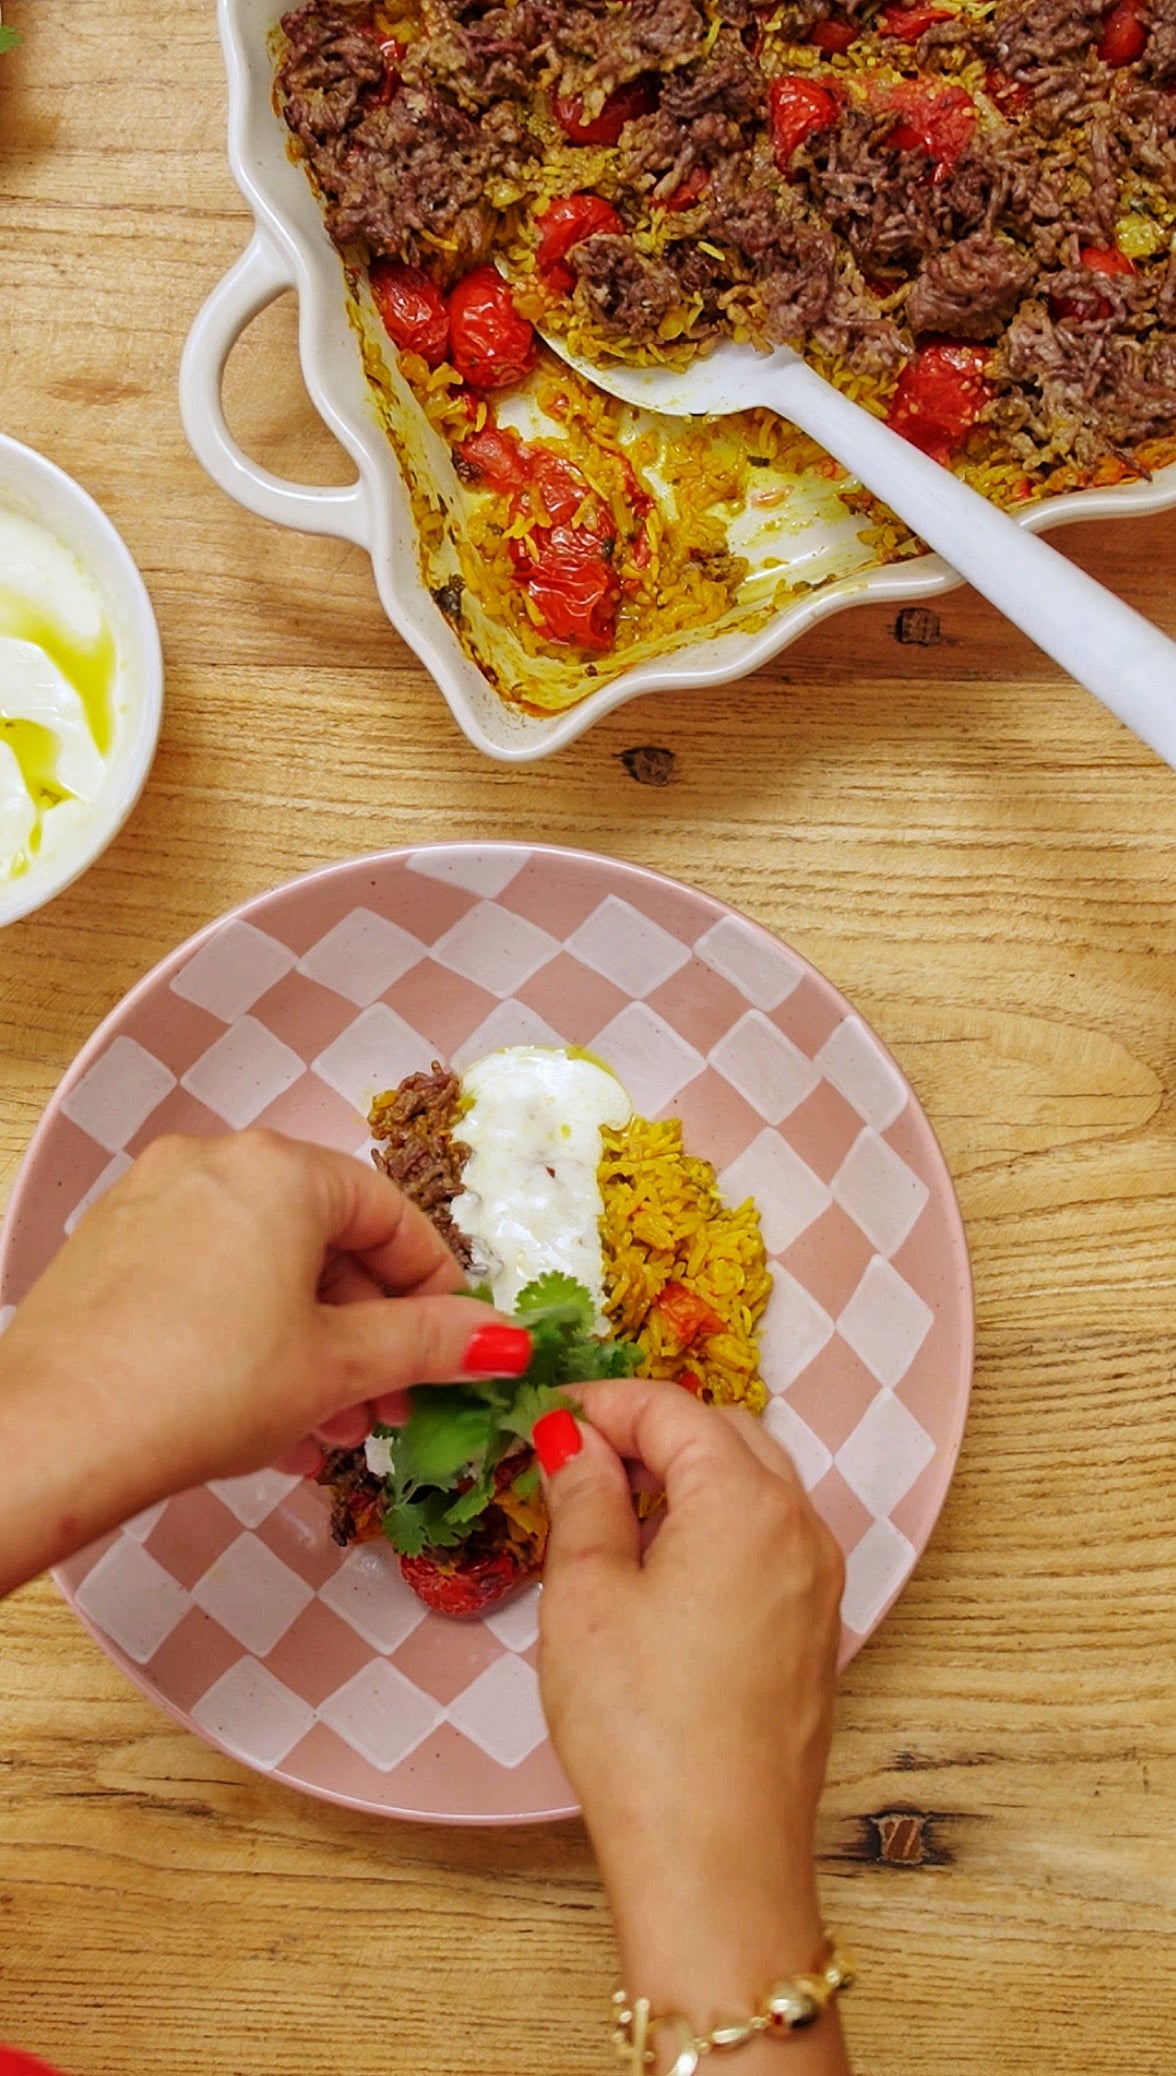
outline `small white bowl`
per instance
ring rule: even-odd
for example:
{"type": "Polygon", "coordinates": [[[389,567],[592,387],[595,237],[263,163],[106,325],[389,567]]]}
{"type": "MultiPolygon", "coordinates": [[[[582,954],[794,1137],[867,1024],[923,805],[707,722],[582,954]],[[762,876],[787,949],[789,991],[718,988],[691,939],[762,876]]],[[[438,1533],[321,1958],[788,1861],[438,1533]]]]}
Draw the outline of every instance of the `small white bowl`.
{"type": "Polygon", "coordinates": [[[0,507],[40,526],[77,559],[98,590],[114,640],[118,664],[115,736],[103,782],[74,842],[64,846],[39,866],[35,861],[21,878],[0,884],[0,927],[43,907],[94,863],[124,824],[138,800],[154,757],[162,720],[163,662],[158,628],[145,584],[125,543],[103,511],[79,484],[37,451],[0,434],[0,507]]]}

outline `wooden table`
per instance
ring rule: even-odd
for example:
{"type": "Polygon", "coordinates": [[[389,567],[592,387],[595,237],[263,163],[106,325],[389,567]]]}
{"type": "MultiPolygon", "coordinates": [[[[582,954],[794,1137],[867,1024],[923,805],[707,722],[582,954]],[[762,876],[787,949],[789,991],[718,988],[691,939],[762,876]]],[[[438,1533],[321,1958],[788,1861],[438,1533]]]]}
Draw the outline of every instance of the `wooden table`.
{"type": "MultiPolygon", "coordinates": [[[[1176,1553],[1172,1434],[1176,1361],[1176,778],[968,592],[942,601],[937,643],[899,646],[891,613],[846,613],[740,687],[637,702],[553,762],[517,773],[488,764],[460,739],[430,681],[385,622],[361,553],[263,526],[223,499],[189,456],[177,420],[175,376],[187,324],[249,228],[223,158],[224,88],[210,0],[9,0],[26,45],[0,65],[0,425],[77,473],[122,529],[152,589],[168,661],[168,710],[158,764],[133,824],[85,881],[0,943],[3,1181],[9,1181],[48,1093],[96,1022],[160,955],[227,906],[315,863],[406,840],[548,835],[662,868],[727,898],[784,935],[852,996],[911,1072],[955,1173],[974,1254],[979,1330],[975,1398],[958,1477],[932,1544],[901,1604],[845,1676],[821,1839],[827,1912],[859,1949],[863,1979],[847,2010],[861,2076],[1071,2076],[1078,2071],[1171,2072],[1176,2041],[1176,1553]],[[672,752],[672,783],[658,791],[633,779],[623,753],[650,742],[672,752]]],[[[0,1612],[0,2032],[84,2075],[585,2076],[611,2065],[602,2022],[613,1969],[609,1928],[585,1839],[577,1826],[483,1834],[398,1826],[317,1805],[249,1773],[170,1725],[119,1675],[42,1581],[0,1612]]],[[[252,452],[304,479],[345,480],[348,469],[302,392],[288,301],[255,325],[231,367],[230,413],[252,452]]],[[[1064,545],[1109,586],[1176,633],[1171,519],[1070,531],[1064,545]]]]}

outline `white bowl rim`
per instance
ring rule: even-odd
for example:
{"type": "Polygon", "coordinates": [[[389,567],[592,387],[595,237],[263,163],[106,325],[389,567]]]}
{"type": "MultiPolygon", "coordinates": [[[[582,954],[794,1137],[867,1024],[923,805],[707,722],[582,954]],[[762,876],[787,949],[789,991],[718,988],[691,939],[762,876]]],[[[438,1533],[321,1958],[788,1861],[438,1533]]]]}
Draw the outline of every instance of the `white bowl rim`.
{"type": "MultiPolygon", "coordinates": [[[[113,769],[85,841],[66,852],[41,874],[35,873],[0,890],[0,928],[20,920],[44,907],[84,874],[112,842],[138,803],[154,759],[162,725],[164,666],[159,629],[145,581],[127,545],[106,512],[73,476],[38,450],[0,432],[0,507],[10,491],[24,498],[26,512],[31,505],[45,531],[60,541],[58,526],[36,511],[36,491],[51,489],[57,501],[73,511],[92,538],[101,543],[106,566],[101,578],[91,566],[87,571],[103,595],[111,593],[113,578],[136,651],[135,659],[140,680],[126,748],[113,769]]],[[[70,544],[84,564],[86,559],[75,545],[70,544]]]]}

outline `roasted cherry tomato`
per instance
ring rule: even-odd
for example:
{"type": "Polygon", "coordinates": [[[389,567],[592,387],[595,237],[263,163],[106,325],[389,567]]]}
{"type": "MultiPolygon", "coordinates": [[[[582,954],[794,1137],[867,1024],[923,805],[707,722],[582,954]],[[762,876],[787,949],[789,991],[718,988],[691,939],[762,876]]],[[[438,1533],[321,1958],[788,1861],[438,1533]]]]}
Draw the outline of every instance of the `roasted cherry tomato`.
{"type": "Polygon", "coordinates": [[[843,54],[849,50],[858,39],[861,32],[857,25],[843,17],[832,16],[815,24],[807,39],[809,43],[830,55],[843,54]]]}
{"type": "Polygon", "coordinates": [[[688,1368],[682,1370],[674,1380],[677,1385],[697,1396],[701,1394],[703,1387],[702,1380],[697,1373],[688,1368]]]}
{"type": "Polygon", "coordinates": [[[587,528],[558,523],[511,545],[517,576],[539,612],[545,633],[554,641],[572,643],[600,653],[610,648],[615,640],[617,610],[620,602],[620,581],[612,557],[613,541],[587,528]]]}
{"type": "Polygon", "coordinates": [[[887,420],[892,429],[946,467],[963,447],[969,431],[993,393],[985,374],[989,356],[989,349],[965,343],[944,342],[926,346],[915,354],[901,374],[887,420]]]}
{"type": "Polygon", "coordinates": [[[884,89],[879,101],[882,108],[893,111],[899,119],[886,142],[900,150],[919,150],[936,163],[935,181],[944,179],[973,136],[978,112],[975,103],[963,89],[953,86],[932,89],[912,83],[884,89]]]}
{"type": "Polygon", "coordinates": [[[655,1309],[662,1313],[684,1345],[688,1345],[700,1336],[709,1336],[727,1331],[726,1322],[703,1298],[679,1282],[669,1282],[662,1288],[654,1302],[655,1309]]]}
{"type": "Polygon", "coordinates": [[[530,1575],[510,1545],[476,1557],[460,1551],[400,1558],[401,1573],[412,1589],[429,1608],[452,1617],[477,1617],[501,1601],[530,1575]]]}
{"type": "Polygon", "coordinates": [[[529,479],[529,453],[514,430],[488,424],[482,431],[470,435],[457,450],[461,474],[478,485],[502,494],[515,492],[523,487],[529,479]]]}
{"type": "Polygon", "coordinates": [[[829,127],[837,120],[841,104],[834,94],[809,76],[786,75],[772,80],[769,85],[770,120],[776,165],[786,173],[795,150],[811,136],[829,127]]]}
{"type": "MultiPolygon", "coordinates": [[[[1081,266],[1094,273],[1105,275],[1134,276],[1138,270],[1128,256],[1117,247],[1082,246],[1079,252],[1081,266]]],[[[1103,319],[1112,315],[1113,305],[1103,296],[1095,295],[1089,301],[1056,295],[1049,298],[1050,313],[1055,319],[1070,318],[1080,320],[1103,319]]]]}
{"type": "Polygon", "coordinates": [[[626,124],[652,111],[656,104],[656,83],[644,75],[619,87],[606,100],[597,116],[585,120],[582,99],[579,95],[553,97],[552,108],[556,120],[570,144],[582,146],[611,146],[617,143],[626,124]]]}
{"type": "Polygon", "coordinates": [[[879,31],[882,37],[910,43],[916,43],[928,29],[938,23],[952,18],[951,11],[925,4],[903,5],[895,4],[884,7],[879,18],[879,31]]]}
{"type": "Polygon", "coordinates": [[[600,233],[622,234],[625,227],[616,209],[602,197],[591,193],[578,193],[554,199],[538,220],[540,234],[537,256],[539,270],[548,288],[557,293],[569,294],[576,283],[573,270],[565,264],[570,250],[584,239],[600,233]]]}
{"type": "Polygon", "coordinates": [[[370,266],[369,277],[373,300],[390,338],[399,349],[417,354],[435,369],[448,354],[450,332],[449,315],[441,291],[423,270],[388,259],[378,259],[370,266]]]}
{"type": "Polygon", "coordinates": [[[456,284],[449,295],[450,358],[464,381],[482,393],[512,388],[523,380],[534,364],[535,350],[533,327],[516,312],[510,288],[494,267],[486,263],[472,270],[456,284]]]}
{"type": "Polygon", "coordinates": [[[1142,17],[1141,0],[1119,0],[1105,19],[1101,36],[1096,48],[1097,57],[1111,68],[1120,68],[1137,60],[1142,54],[1147,41],[1147,30],[1142,17]]]}
{"type": "Polygon", "coordinates": [[[708,183],[709,176],[706,167],[695,164],[661,205],[668,213],[680,213],[692,207],[700,198],[708,183]]]}
{"type": "Polygon", "coordinates": [[[1003,114],[1011,115],[1020,111],[1027,105],[1031,97],[1031,92],[1028,86],[1013,81],[998,68],[992,67],[985,74],[985,89],[989,97],[1003,114]]]}

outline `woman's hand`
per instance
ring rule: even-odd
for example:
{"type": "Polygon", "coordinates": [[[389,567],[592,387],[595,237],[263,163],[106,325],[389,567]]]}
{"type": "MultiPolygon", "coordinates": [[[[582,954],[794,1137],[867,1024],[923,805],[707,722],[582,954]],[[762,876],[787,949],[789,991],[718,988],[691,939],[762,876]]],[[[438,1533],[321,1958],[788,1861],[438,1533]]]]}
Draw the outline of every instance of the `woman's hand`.
{"type": "Polygon", "coordinates": [[[479,1302],[459,1295],[462,1272],[426,1218],[387,1179],[350,1156],[255,1130],[218,1139],[161,1138],[93,1208],[24,1301],[0,1343],[0,1591],[161,1497],[207,1479],[254,1471],[311,1434],[340,1446],[362,1441],[374,1416],[396,1417],[399,1393],[407,1384],[522,1371],[530,1339],[479,1302]]]}
{"type": "MultiPolygon", "coordinates": [[[[559,1412],[538,1425],[535,1440],[545,1464],[552,1525],[542,1601],[540,1671],[548,1724],[579,1799],[610,1895],[627,1991],[687,2016],[699,2031],[752,2011],[769,1983],[812,1968],[823,1952],[813,1856],[815,1815],[829,1749],[843,1569],[839,1546],[810,1505],[788,1456],[747,1412],[709,1409],[674,1385],[608,1381],[582,1388],[583,1425],[559,1412]],[[644,1549],[625,1463],[642,1464],[666,1491],[665,1517],[644,1549]]],[[[838,2025],[832,2017],[788,2046],[790,2072],[840,2072],[846,2068],[838,2025]]],[[[768,2041],[739,2050],[739,2071],[775,2070],[780,2049],[768,2041]]]]}

